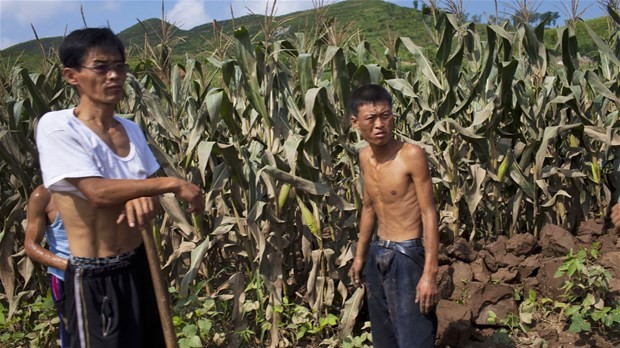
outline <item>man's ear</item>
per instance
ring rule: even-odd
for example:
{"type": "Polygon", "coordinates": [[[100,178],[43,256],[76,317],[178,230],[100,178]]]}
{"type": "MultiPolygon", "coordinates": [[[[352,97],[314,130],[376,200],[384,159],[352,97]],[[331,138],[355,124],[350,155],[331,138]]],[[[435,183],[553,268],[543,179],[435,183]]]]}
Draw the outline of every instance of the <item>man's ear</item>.
{"type": "Polygon", "coordinates": [[[77,76],[77,72],[75,69],[71,68],[64,68],[63,71],[63,76],[66,82],[71,85],[75,87],[78,83],[77,76]]]}
{"type": "Polygon", "coordinates": [[[355,115],[351,115],[351,119],[350,117],[352,127],[356,129],[358,129],[357,118],[355,115]]]}

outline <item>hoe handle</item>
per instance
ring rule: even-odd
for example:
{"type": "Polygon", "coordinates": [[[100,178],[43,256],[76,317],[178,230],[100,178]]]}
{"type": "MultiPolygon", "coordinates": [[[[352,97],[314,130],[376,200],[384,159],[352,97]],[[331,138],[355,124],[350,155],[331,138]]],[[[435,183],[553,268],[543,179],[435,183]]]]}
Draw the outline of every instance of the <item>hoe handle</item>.
{"type": "Polygon", "coordinates": [[[178,343],[174,327],[172,322],[172,318],[167,289],[164,282],[159,259],[152,236],[146,228],[142,228],[141,233],[146,253],[158,308],[159,315],[162,326],[165,342],[167,348],[178,348],[178,343]]]}

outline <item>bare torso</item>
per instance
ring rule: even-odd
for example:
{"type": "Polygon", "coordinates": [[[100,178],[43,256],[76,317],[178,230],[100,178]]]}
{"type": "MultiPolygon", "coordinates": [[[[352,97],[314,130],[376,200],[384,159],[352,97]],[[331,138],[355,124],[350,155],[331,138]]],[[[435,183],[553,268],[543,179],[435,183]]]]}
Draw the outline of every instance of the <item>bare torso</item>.
{"type": "Polygon", "coordinates": [[[387,160],[381,163],[376,160],[370,147],[364,148],[360,153],[360,163],[363,173],[364,185],[375,211],[378,228],[378,236],[383,239],[398,241],[423,237],[423,227],[420,207],[414,184],[412,173],[408,168],[405,159],[405,152],[413,150],[411,144],[399,143],[387,160]]]}
{"type": "Polygon", "coordinates": [[[142,241],[140,232],[135,228],[130,228],[126,222],[117,223],[117,219],[123,210],[123,206],[99,208],[94,207],[86,200],[70,193],[61,193],[55,192],[53,197],[65,225],[70,249],[72,256],[85,257],[109,257],[130,251],[138,247],[142,241]]]}

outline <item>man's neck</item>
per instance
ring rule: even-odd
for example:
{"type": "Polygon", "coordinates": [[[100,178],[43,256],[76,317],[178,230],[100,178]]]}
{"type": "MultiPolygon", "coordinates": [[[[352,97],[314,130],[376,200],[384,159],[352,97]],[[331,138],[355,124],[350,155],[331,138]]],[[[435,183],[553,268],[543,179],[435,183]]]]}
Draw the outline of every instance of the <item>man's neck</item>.
{"type": "Polygon", "coordinates": [[[115,124],[114,115],[114,105],[107,104],[95,103],[87,99],[82,99],[74,111],[75,116],[83,122],[98,126],[104,129],[107,129],[115,124]]]}
{"type": "Polygon", "coordinates": [[[392,138],[389,142],[383,145],[374,145],[370,144],[373,156],[376,161],[380,163],[386,161],[393,156],[398,147],[399,143],[398,141],[392,138]]]}

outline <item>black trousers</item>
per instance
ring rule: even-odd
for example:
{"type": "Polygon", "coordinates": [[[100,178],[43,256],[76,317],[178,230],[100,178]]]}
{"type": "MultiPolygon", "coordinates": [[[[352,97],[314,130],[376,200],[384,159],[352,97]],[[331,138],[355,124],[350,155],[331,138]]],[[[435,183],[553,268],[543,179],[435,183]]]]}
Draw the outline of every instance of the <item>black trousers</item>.
{"type": "Polygon", "coordinates": [[[125,347],[138,348],[165,347],[162,329],[145,251],[143,245],[129,253],[109,258],[71,258],[65,273],[65,288],[67,296],[66,313],[69,322],[68,329],[71,339],[71,348],[89,348],[108,347],[120,348],[125,347]]]}

